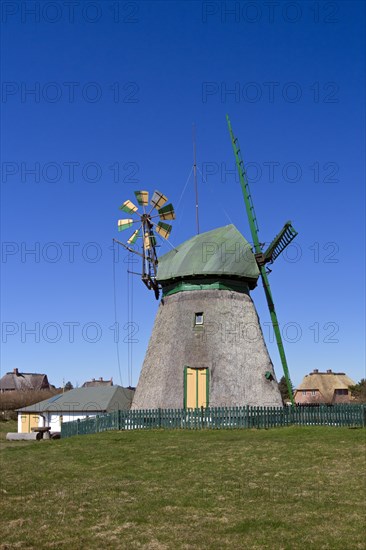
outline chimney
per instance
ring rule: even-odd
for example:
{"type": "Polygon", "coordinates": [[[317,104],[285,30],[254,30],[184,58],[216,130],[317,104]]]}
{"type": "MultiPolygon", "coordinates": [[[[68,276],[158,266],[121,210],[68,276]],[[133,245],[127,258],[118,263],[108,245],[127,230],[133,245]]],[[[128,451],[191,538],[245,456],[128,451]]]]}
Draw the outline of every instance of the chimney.
{"type": "Polygon", "coordinates": [[[328,374],[332,374],[332,370],[330,369],[329,369],[325,372],[328,374]]]}
{"type": "Polygon", "coordinates": [[[16,374],[14,375],[19,376],[18,368],[14,368],[13,370],[13,374],[16,374]]]}

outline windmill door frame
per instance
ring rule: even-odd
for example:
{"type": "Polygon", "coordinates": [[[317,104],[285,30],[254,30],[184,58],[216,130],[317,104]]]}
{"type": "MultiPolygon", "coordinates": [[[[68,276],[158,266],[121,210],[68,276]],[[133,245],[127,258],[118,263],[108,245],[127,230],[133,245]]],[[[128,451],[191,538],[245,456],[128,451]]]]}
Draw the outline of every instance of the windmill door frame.
{"type": "Polygon", "coordinates": [[[209,407],[209,370],[207,367],[201,368],[197,368],[188,366],[184,366],[184,391],[183,408],[194,408],[209,407]]]}

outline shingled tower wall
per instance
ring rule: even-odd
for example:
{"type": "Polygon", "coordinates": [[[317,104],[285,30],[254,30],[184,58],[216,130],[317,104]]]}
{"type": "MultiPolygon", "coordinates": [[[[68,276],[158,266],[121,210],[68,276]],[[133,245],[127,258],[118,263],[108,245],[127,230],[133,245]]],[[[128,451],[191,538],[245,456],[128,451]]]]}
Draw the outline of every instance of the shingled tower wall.
{"type": "MultiPolygon", "coordinates": [[[[220,265],[209,268],[205,260],[198,273],[196,265],[193,273],[182,273],[182,261],[179,265],[179,278],[174,270],[175,255],[170,253],[161,259],[159,265],[161,281],[165,293],[160,304],[132,405],[132,409],[182,408],[184,392],[184,367],[199,369],[207,368],[209,375],[209,406],[224,407],[249,405],[266,406],[281,406],[282,402],[272,363],[264,340],[257,313],[249,292],[256,283],[254,265],[255,259],[248,254],[248,244],[232,225],[206,234],[206,242],[215,242],[219,230],[226,230],[225,236],[230,235],[230,240],[226,242],[232,246],[233,238],[245,243],[246,259],[251,265],[245,267],[246,280],[237,273],[233,276],[233,265],[228,273],[228,264],[220,257],[220,265]],[[196,313],[203,313],[203,325],[195,325],[196,313]]],[[[188,252],[193,255],[205,240],[205,235],[199,235],[176,249],[186,263],[187,249],[183,247],[188,243],[193,243],[188,252]]],[[[218,240],[222,243],[222,232],[218,240]]],[[[202,258],[207,261],[213,258],[202,258]]]]}

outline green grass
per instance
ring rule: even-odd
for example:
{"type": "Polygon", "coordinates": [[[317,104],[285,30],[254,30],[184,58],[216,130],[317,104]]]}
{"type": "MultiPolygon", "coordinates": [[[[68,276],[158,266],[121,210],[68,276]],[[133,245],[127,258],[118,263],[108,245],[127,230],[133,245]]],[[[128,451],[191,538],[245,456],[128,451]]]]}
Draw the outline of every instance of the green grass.
{"type": "Polygon", "coordinates": [[[365,443],[365,430],[357,429],[316,427],[292,427],[267,430],[112,432],[66,439],[36,442],[8,442],[1,451],[2,483],[0,549],[20,548],[95,549],[119,548],[178,549],[325,549],[338,550],[364,549],[365,443]]]}
{"type": "MultiPolygon", "coordinates": [[[[19,446],[23,447],[34,443],[31,441],[14,441],[10,442],[5,439],[8,432],[18,432],[17,420],[10,420],[8,421],[0,421],[0,453],[4,449],[8,447],[13,448],[19,446]]],[[[0,462],[1,467],[3,462],[0,462]]],[[[1,545],[0,549],[1,550],[1,545]]]]}

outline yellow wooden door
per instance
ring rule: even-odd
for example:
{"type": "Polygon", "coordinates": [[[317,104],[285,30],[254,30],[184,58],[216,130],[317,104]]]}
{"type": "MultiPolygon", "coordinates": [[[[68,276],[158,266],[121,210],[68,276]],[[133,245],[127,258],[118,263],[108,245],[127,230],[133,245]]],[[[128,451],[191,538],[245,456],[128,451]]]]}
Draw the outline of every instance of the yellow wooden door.
{"type": "Polygon", "coordinates": [[[31,414],[30,416],[29,431],[30,433],[32,430],[32,428],[35,428],[39,426],[39,415],[35,414],[31,414]]]}
{"type": "Polygon", "coordinates": [[[184,406],[187,408],[193,408],[208,407],[208,368],[198,369],[191,368],[186,366],[184,374],[185,378],[185,387],[184,406]]]}
{"type": "Polygon", "coordinates": [[[208,376],[208,369],[197,369],[197,407],[207,407],[208,403],[207,404],[208,398],[207,384],[208,376]]]}
{"type": "Polygon", "coordinates": [[[23,414],[25,415],[21,415],[21,433],[28,433],[29,431],[29,415],[27,414],[23,414]]]}
{"type": "Polygon", "coordinates": [[[29,433],[31,432],[33,427],[38,427],[39,425],[39,416],[38,414],[30,413],[25,413],[21,415],[21,433],[29,433]]]}
{"type": "Polygon", "coordinates": [[[186,407],[189,408],[195,408],[196,406],[196,373],[195,369],[192,369],[187,367],[186,370],[186,407]]]}

